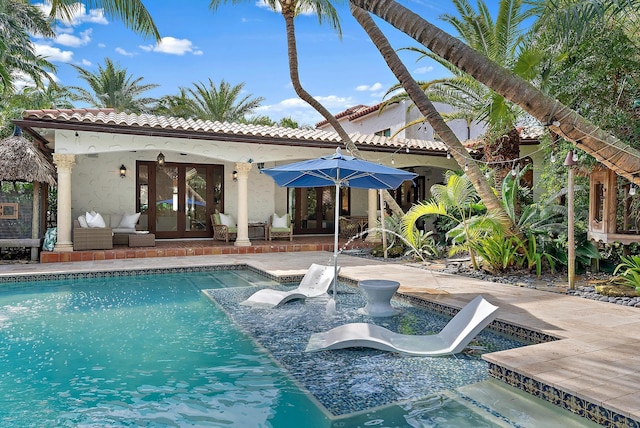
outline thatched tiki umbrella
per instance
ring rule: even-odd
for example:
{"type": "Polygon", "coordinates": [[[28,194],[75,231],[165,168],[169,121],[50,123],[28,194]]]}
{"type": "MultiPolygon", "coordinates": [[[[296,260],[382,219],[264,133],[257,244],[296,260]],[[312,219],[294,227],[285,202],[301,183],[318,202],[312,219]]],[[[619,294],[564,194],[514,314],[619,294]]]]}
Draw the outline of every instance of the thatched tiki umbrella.
{"type": "Polygon", "coordinates": [[[46,183],[50,185],[56,185],[55,175],[56,175],[55,169],[51,163],[42,152],[30,141],[22,136],[22,132],[20,128],[16,127],[13,135],[0,141],[0,181],[13,181],[34,182],[33,208],[32,229],[32,238],[36,239],[40,238],[40,227],[41,211],[40,207],[41,189],[40,183],[46,183]]]}

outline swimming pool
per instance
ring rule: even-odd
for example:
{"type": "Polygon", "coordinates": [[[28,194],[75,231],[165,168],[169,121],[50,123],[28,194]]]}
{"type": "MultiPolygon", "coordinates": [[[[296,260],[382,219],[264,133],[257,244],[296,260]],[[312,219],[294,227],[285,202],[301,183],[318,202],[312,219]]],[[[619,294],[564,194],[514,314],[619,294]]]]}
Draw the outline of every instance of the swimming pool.
{"type": "MultiPolygon", "coordinates": [[[[395,426],[518,426],[500,415],[483,411],[455,392],[455,388],[486,380],[486,365],[475,352],[444,358],[409,358],[371,350],[350,350],[304,354],[303,350],[310,331],[319,331],[341,322],[362,320],[356,309],[364,304],[356,289],[340,286],[338,317],[326,317],[323,302],[294,302],[276,310],[262,311],[236,305],[260,286],[282,287],[249,270],[233,270],[64,280],[15,284],[0,291],[0,355],[4,364],[0,373],[0,420],[2,426],[161,426],[318,427],[372,425],[395,426]]],[[[389,327],[420,333],[440,329],[448,319],[398,301],[394,304],[402,306],[402,315],[388,320],[389,327]]],[[[522,344],[484,330],[476,346],[491,350],[504,349],[522,344]]]]}

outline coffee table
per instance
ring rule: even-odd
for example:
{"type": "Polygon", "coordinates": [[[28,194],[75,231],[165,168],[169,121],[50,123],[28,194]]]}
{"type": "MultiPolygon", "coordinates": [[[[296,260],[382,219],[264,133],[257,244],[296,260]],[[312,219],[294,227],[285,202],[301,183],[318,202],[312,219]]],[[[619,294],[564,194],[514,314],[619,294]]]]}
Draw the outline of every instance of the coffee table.
{"type": "Polygon", "coordinates": [[[128,247],[155,247],[155,234],[151,233],[137,233],[133,234],[128,234],[128,247]]]}

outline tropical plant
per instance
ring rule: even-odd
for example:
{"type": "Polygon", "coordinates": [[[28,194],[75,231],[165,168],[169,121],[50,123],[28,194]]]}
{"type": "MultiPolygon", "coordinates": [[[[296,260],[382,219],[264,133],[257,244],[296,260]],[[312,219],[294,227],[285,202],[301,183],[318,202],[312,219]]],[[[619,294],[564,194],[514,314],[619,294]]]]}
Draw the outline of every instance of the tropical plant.
{"type": "Polygon", "coordinates": [[[79,72],[79,77],[87,83],[90,89],[73,86],[69,87],[73,100],[87,103],[98,108],[112,108],[119,112],[136,113],[143,113],[151,111],[153,103],[157,103],[156,99],[148,97],[141,97],[141,94],[159,86],[155,84],[142,84],[143,77],[135,78],[127,72],[126,68],[121,68],[110,59],[105,57],[105,66],[100,65],[95,73],[76,65],[71,65],[79,72]]]}
{"type": "Polygon", "coordinates": [[[636,291],[640,292],[640,255],[632,255],[627,257],[623,256],[621,258],[621,263],[614,269],[614,275],[617,275],[617,279],[623,284],[636,289],[636,291]]]}
{"type": "Polygon", "coordinates": [[[522,263],[521,251],[523,244],[521,240],[515,235],[507,236],[502,232],[498,232],[484,236],[470,243],[470,247],[472,247],[476,255],[481,258],[481,265],[487,270],[493,273],[517,266],[520,267],[522,263]]]}
{"type": "Polygon", "coordinates": [[[14,90],[15,79],[30,79],[39,87],[43,87],[45,81],[51,81],[48,71],[55,71],[54,65],[35,53],[35,48],[30,38],[31,34],[46,37],[51,37],[55,36],[49,22],[39,9],[28,1],[20,0],[0,0],[0,94],[4,95],[14,90]]]}
{"type": "Polygon", "coordinates": [[[450,254],[454,254],[464,251],[469,251],[473,267],[478,270],[478,264],[474,252],[474,243],[492,233],[504,231],[503,220],[500,216],[501,212],[487,211],[481,214],[473,214],[478,195],[470,181],[466,175],[459,176],[449,170],[445,175],[446,184],[436,184],[431,187],[432,199],[415,205],[405,214],[402,220],[402,226],[403,236],[413,245],[416,236],[414,232],[416,222],[425,215],[432,215],[446,217],[457,225],[447,233],[447,237],[451,242],[450,254]]]}
{"type": "Polygon", "coordinates": [[[414,258],[418,258],[422,260],[439,255],[441,253],[440,249],[433,238],[433,231],[414,230],[413,246],[409,246],[405,253],[405,256],[410,256],[414,258]]]}

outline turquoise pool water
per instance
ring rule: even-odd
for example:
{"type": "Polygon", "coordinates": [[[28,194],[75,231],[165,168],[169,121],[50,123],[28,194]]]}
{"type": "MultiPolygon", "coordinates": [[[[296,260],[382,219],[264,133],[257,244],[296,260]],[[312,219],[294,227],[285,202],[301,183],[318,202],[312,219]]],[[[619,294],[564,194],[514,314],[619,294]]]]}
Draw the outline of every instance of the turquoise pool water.
{"type": "MultiPolygon", "coordinates": [[[[454,391],[458,387],[486,380],[486,366],[478,353],[522,345],[486,330],[474,346],[483,349],[453,357],[435,358],[409,358],[372,350],[350,350],[307,354],[303,352],[309,334],[346,321],[362,321],[356,310],[364,304],[355,288],[340,286],[338,317],[326,317],[323,302],[293,302],[277,310],[263,311],[236,305],[259,287],[272,286],[286,289],[249,270],[236,270],[23,283],[4,287],[0,294],[0,423],[2,427],[87,426],[115,426],[312,427],[393,426],[472,427],[521,426],[494,412],[483,410],[454,391]]],[[[440,329],[448,319],[396,301],[403,313],[384,322],[390,327],[422,333],[440,329]]]]}

